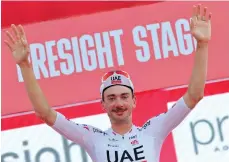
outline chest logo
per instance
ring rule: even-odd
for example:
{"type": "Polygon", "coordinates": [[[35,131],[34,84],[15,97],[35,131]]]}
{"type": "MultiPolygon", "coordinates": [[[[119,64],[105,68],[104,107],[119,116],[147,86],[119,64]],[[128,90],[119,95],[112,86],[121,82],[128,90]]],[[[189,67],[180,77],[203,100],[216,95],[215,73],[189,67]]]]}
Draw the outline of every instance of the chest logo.
{"type": "Polygon", "coordinates": [[[133,148],[133,153],[135,154],[131,155],[128,151],[129,150],[125,150],[120,154],[121,153],[118,151],[113,151],[107,150],[107,162],[124,162],[124,160],[129,160],[130,162],[134,161],[143,160],[145,159],[143,147],[143,145],[142,145],[140,146],[139,146],[135,148],[133,148]],[[120,158],[119,155],[122,155],[121,156],[120,158]]]}

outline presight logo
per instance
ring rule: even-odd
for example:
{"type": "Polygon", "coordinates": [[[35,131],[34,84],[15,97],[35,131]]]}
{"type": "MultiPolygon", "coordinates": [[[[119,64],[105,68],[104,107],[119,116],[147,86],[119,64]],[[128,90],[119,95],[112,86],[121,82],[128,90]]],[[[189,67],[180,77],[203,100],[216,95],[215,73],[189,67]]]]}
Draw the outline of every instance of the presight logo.
{"type": "Polygon", "coordinates": [[[59,148],[51,147],[42,147],[37,150],[38,149],[32,149],[29,145],[29,140],[26,140],[22,141],[22,145],[21,152],[16,152],[12,151],[6,152],[5,153],[1,155],[1,162],[15,162],[19,161],[28,162],[43,162],[42,157],[48,154],[53,157],[53,161],[58,162],[62,162],[62,161],[66,162],[70,162],[73,161],[73,157],[78,155],[78,157],[79,161],[88,162],[89,162],[89,157],[88,157],[86,152],[85,149],[73,142],[67,140],[66,138],[62,137],[62,147],[60,151],[59,148]],[[72,150],[76,150],[76,146],[78,151],[76,152],[74,151],[72,150]],[[73,151],[74,152],[74,156],[73,153],[73,151]]]}
{"type": "Polygon", "coordinates": [[[229,126],[229,115],[225,115],[227,116],[219,117],[218,117],[214,120],[201,119],[193,122],[190,122],[190,128],[193,142],[194,150],[195,154],[198,155],[201,153],[200,148],[201,147],[205,146],[212,147],[212,152],[218,152],[229,151],[229,143],[227,143],[229,136],[226,132],[228,128],[225,128],[229,126]],[[202,132],[202,135],[204,130],[204,134],[207,134],[203,137],[201,134],[202,132]],[[199,132],[198,130],[199,128],[199,132]]]}

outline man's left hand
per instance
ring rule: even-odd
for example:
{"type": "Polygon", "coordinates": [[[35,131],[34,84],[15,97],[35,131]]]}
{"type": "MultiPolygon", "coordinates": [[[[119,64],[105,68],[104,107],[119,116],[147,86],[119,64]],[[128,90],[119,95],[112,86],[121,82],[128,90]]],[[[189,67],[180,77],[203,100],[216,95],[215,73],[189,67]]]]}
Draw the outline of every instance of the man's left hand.
{"type": "Polygon", "coordinates": [[[199,6],[193,6],[193,15],[191,19],[191,24],[190,24],[192,36],[193,35],[197,41],[201,43],[201,42],[206,43],[211,39],[211,13],[207,13],[207,7],[204,8],[202,12],[201,11],[201,5],[197,5],[199,6]]]}

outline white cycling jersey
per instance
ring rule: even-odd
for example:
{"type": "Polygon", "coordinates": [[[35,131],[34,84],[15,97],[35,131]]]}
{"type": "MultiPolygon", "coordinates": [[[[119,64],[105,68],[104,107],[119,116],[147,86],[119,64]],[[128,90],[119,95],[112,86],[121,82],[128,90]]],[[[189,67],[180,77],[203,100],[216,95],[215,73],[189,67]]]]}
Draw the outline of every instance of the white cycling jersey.
{"type": "Polygon", "coordinates": [[[55,123],[52,128],[62,135],[66,138],[70,140],[84,148],[88,153],[93,161],[94,162],[159,162],[160,152],[163,142],[170,132],[179,124],[180,124],[187,115],[191,110],[186,105],[183,99],[184,98],[180,98],[172,108],[165,113],[159,115],[148,120],[142,127],[138,127],[133,125],[131,130],[127,133],[123,135],[118,135],[120,134],[114,132],[111,128],[105,131],[103,131],[95,127],[83,124],[77,124],[71,121],[66,118],[62,114],[58,113],[55,123]]]}

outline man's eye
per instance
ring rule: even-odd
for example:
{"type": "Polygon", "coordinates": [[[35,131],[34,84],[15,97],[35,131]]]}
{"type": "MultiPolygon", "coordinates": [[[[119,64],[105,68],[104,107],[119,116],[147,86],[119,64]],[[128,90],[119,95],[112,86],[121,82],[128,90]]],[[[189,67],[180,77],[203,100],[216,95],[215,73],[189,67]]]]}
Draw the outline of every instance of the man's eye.
{"type": "Polygon", "coordinates": [[[110,101],[112,101],[116,98],[109,98],[110,101]]]}
{"type": "Polygon", "coordinates": [[[123,99],[127,99],[129,97],[127,96],[122,96],[123,99]]]}

